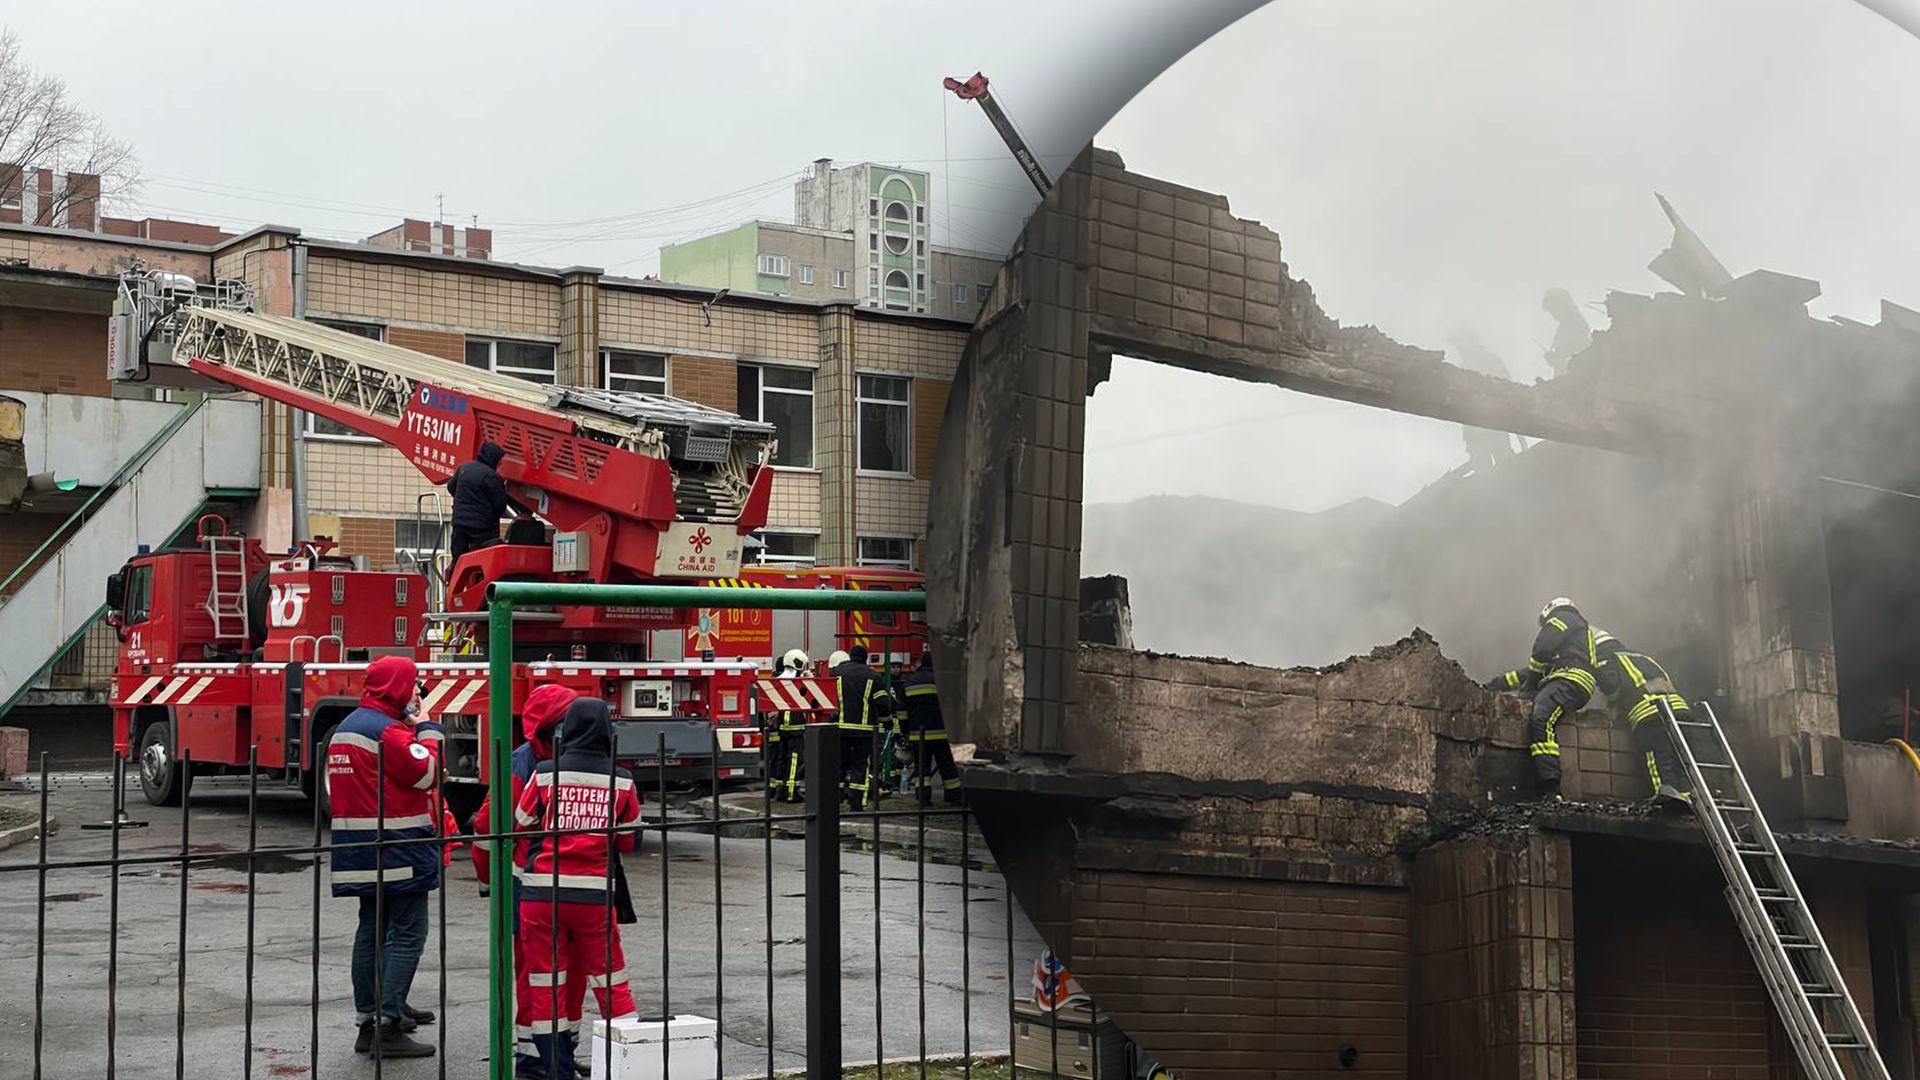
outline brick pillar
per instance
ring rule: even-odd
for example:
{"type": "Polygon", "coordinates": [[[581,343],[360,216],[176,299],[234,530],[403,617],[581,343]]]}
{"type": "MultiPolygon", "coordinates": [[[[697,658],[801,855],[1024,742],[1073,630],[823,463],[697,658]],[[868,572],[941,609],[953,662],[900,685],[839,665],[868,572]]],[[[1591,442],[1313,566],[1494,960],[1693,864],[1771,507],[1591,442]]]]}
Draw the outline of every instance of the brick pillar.
{"type": "Polygon", "coordinates": [[[852,565],[857,557],[855,510],[857,500],[856,371],[854,308],[850,305],[834,305],[823,309],[820,318],[819,368],[815,378],[816,466],[820,473],[821,495],[820,533],[815,560],[822,565],[852,565]]]}
{"type": "Polygon", "coordinates": [[[1577,1042],[1574,1009],[1573,881],[1570,842],[1562,835],[1531,833],[1519,836],[1470,838],[1428,848],[1415,857],[1411,944],[1413,956],[1413,1055],[1409,1074],[1443,1080],[1574,1080],[1577,1042]]]}
{"type": "Polygon", "coordinates": [[[560,312],[560,339],[557,358],[557,368],[563,380],[581,387],[599,387],[602,383],[598,354],[598,281],[603,272],[600,268],[576,266],[561,271],[560,312]]]}
{"type": "Polygon", "coordinates": [[[1779,455],[1754,455],[1740,465],[1728,520],[1730,582],[1725,597],[1728,649],[1729,735],[1742,750],[1748,774],[1777,825],[1839,823],[1847,819],[1843,746],[1839,734],[1838,692],[1822,510],[1815,479],[1801,474],[1779,455]]]}

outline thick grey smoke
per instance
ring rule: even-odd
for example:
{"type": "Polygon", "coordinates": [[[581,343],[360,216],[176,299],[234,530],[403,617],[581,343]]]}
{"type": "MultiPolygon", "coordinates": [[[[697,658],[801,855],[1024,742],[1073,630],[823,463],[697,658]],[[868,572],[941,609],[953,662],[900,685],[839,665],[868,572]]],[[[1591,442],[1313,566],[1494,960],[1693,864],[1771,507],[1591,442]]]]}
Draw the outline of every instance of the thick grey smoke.
{"type": "Polygon", "coordinates": [[[1744,576],[1761,560],[1832,608],[1831,634],[1855,714],[1897,688],[1900,662],[1883,611],[1904,610],[1920,586],[1903,574],[1920,501],[1816,479],[1823,475],[1919,493],[1914,338],[1809,319],[1883,320],[1880,298],[1920,304],[1920,275],[1905,239],[1919,234],[1920,44],[1862,7],[1823,0],[1613,4],[1504,0],[1465,5],[1282,2],[1223,33],[1151,87],[1099,137],[1142,172],[1228,195],[1236,212],[1275,228],[1291,271],[1311,283],[1326,310],[1485,371],[1497,362],[1520,381],[1605,371],[1630,393],[1635,378],[1672,395],[1666,404],[1714,435],[1705,451],[1624,454],[1542,443],[1503,459],[1484,436],[1473,454],[1459,426],[1121,361],[1088,410],[1087,499],[1086,544],[1085,570],[1130,576],[1140,645],[1275,663],[1323,663],[1424,625],[1475,674],[1486,675],[1522,660],[1541,601],[1564,593],[1621,637],[1668,660],[1691,695],[1721,688],[1725,622],[1783,598],[1752,594],[1744,576]],[[1802,311],[1792,282],[1771,282],[1689,324],[1670,285],[1647,267],[1676,237],[1658,191],[1736,278],[1762,268],[1819,280],[1822,292],[1802,311]],[[1749,550],[1738,543],[1749,479],[1780,490],[1786,550],[1749,550]],[[1729,377],[1717,398],[1666,378],[1693,362],[1729,377]]]}

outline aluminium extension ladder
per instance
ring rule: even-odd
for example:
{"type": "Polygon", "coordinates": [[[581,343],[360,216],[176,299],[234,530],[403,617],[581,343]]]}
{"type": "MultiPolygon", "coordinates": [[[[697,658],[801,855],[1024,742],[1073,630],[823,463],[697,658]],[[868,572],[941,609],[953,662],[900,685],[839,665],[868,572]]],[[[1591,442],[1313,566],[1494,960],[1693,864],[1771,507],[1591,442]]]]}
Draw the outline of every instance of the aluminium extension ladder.
{"type": "Polygon", "coordinates": [[[1696,713],[1706,719],[1679,719],[1663,701],[1660,705],[1695,793],[1691,802],[1728,883],[1726,895],[1779,1015],[1809,1080],[1889,1080],[1889,1076],[1814,919],[1765,820],[1709,704],[1701,702],[1696,713]]]}

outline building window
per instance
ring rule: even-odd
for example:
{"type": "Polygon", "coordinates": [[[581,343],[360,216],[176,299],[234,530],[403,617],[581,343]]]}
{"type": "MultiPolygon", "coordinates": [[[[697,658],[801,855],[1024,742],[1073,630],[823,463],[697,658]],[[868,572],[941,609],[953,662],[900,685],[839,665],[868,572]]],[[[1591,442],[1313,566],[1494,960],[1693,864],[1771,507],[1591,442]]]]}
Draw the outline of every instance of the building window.
{"type": "Polygon", "coordinates": [[[814,282],[814,269],[812,265],[802,264],[799,268],[799,280],[802,285],[812,285],[814,282]]]}
{"type": "Polygon", "coordinates": [[[926,280],[924,272],[916,275],[916,291],[924,291],[926,287],[926,280]]]}
{"type": "Polygon", "coordinates": [[[667,395],[667,362],[664,356],[614,350],[601,350],[605,389],[609,390],[667,395]]]}
{"type": "Polygon", "coordinates": [[[870,267],[870,273],[869,277],[870,283],[870,287],[876,289],[879,287],[879,271],[877,267],[870,267]]]}
{"type": "Polygon", "coordinates": [[[886,288],[905,290],[909,288],[909,280],[905,272],[900,270],[893,270],[886,276],[886,288]]]}
{"type": "Polygon", "coordinates": [[[763,254],[758,257],[758,270],[760,274],[776,277],[785,278],[790,275],[790,261],[788,256],[780,255],[763,254]]]}
{"type": "Polygon", "coordinates": [[[448,549],[448,540],[441,521],[434,519],[395,518],[395,565],[404,571],[429,574],[436,554],[448,549]]]}
{"type": "MultiPolygon", "coordinates": [[[[372,437],[361,434],[341,423],[310,412],[306,413],[305,434],[310,437],[368,442],[378,442],[372,437]]],[[[374,341],[384,341],[384,327],[376,324],[332,321],[315,319],[316,324],[374,341]]]]}
{"type": "Polygon", "coordinates": [[[783,467],[812,468],[814,461],[814,372],[806,369],[740,363],[737,367],[737,410],[743,418],[771,423],[776,430],[777,446],[772,464],[783,467]]]}
{"type": "Polygon", "coordinates": [[[924,225],[926,218],[924,206],[916,206],[915,211],[916,221],[924,225]]]}
{"type": "Polygon", "coordinates": [[[556,382],[557,347],[551,344],[470,338],[465,342],[465,361],[467,365],[541,384],[552,384],[556,382]]]}
{"type": "Polygon", "coordinates": [[[832,277],[832,287],[836,289],[847,289],[849,285],[848,279],[849,275],[847,270],[841,269],[834,269],[832,277]]]}
{"type": "Polygon", "coordinates": [[[879,199],[877,198],[870,198],[870,215],[878,215],[880,211],[879,199]]]}
{"type": "Polygon", "coordinates": [[[754,561],[763,565],[811,565],[815,562],[818,537],[812,534],[764,531],[758,535],[762,545],[753,550],[754,561]]]}
{"type": "Polygon", "coordinates": [[[860,536],[857,541],[857,565],[869,567],[888,567],[910,569],[914,567],[914,540],[910,538],[892,537],[860,536]]]}
{"type": "Polygon", "coordinates": [[[988,301],[991,290],[991,284],[976,284],[977,298],[977,302],[983,305],[988,301]]]}
{"type": "Polygon", "coordinates": [[[911,244],[910,238],[904,235],[890,234],[886,238],[886,243],[889,253],[896,256],[901,256],[906,254],[911,244]]]}
{"type": "Polygon", "coordinates": [[[921,257],[926,256],[926,242],[923,238],[916,241],[916,254],[921,257]]]}
{"type": "Polygon", "coordinates": [[[911,470],[909,454],[909,378],[895,376],[859,375],[857,380],[858,448],[858,463],[860,471],[901,475],[909,474],[911,470]]]}
{"type": "Polygon", "coordinates": [[[869,233],[870,250],[877,252],[879,243],[879,237],[878,233],[869,233]]]}
{"type": "Polygon", "coordinates": [[[966,285],[962,284],[956,284],[953,288],[953,303],[958,306],[962,306],[966,304],[968,299],[968,290],[966,285]]]}
{"type": "Polygon", "coordinates": [[[910,220],[910,214],[907,205],[903,202],[896,200],[888,203],[885,210],[885,216],[889,221],[906,222],[910,220]]]}

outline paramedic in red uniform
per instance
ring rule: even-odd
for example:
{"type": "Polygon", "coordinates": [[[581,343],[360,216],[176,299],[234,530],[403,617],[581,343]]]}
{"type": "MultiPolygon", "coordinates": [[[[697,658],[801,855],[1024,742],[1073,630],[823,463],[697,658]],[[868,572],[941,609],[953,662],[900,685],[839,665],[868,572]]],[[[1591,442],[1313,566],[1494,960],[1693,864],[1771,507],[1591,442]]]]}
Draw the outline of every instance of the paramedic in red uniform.
{"type": "Polygon", "coordinates": [[[369,663],[359,706],[337,727],[327,747],[327,777],[333,844],[331,886],[334,897],[358,897],[360,908],[351,972],[359,1032],[355,1050],[392,1058],[432,1056],[435,1047],[406,1037],[416,1023],[432,1021],[432,1014],[409,1009],[405,1001],[425,944],[428,925],[428,893],[438,886],[442,861],[432,801],[440,773],[440,726],[418,718],[416,664],[406,657],[383,656],[369,663]],[[383,850],[371,846],[377,840],[387,842],[383,850]]]}
{"type": "MultiPolygon", "coordinates": [[[[511,755],[509,820],[538,764],[553,759],[553,734],[567,709],[579,695],[565,686],[549,683],[536,688],[528,696],[522,709],[522,728],[525,740],[511,755]]],[[[528,950],[521,930],[518,904],[523,866],[512,866],[510,887],[513,891],[513,955],[516,983],[515,1024],[516,1069],[525,1075],[536,1072],[539,1063],[532,1044],[531,1010],[534,995],[528,984],[528,950]]],[[[477,841],[471,849],[476,875],[484,890],[491,887],[490,844],[477,841]]],[[[581,1014],[585,983],[569,984],[569,994],[562,1004],[571,1016],[581,1014]]],[[[474,814],[474,833],[492,833],[490,795],[474,814]]]]}
{"type": "Polygon", "coordinates": [[[601,1015],[609,1020],[638,1012],[625,972],[625,962],[609,901],[619,876],[618,852],[635,850],[637,831],[619,832],[609,846],[609,811],[614,825],[633,826],[640,821],[641,805],[632,778],[614,767],[608,702],[583,696],[569,705],[554,743],[555,758],[539,764],[516,805],[515,828],[526,831],[579,830],[558,835],[522,838],[520,923],[532,995],[533,1042],[539,1059],[534,1076],[573,1077],[583,997],[572,991],[576,981],[593,990],[601,1015]]]}

